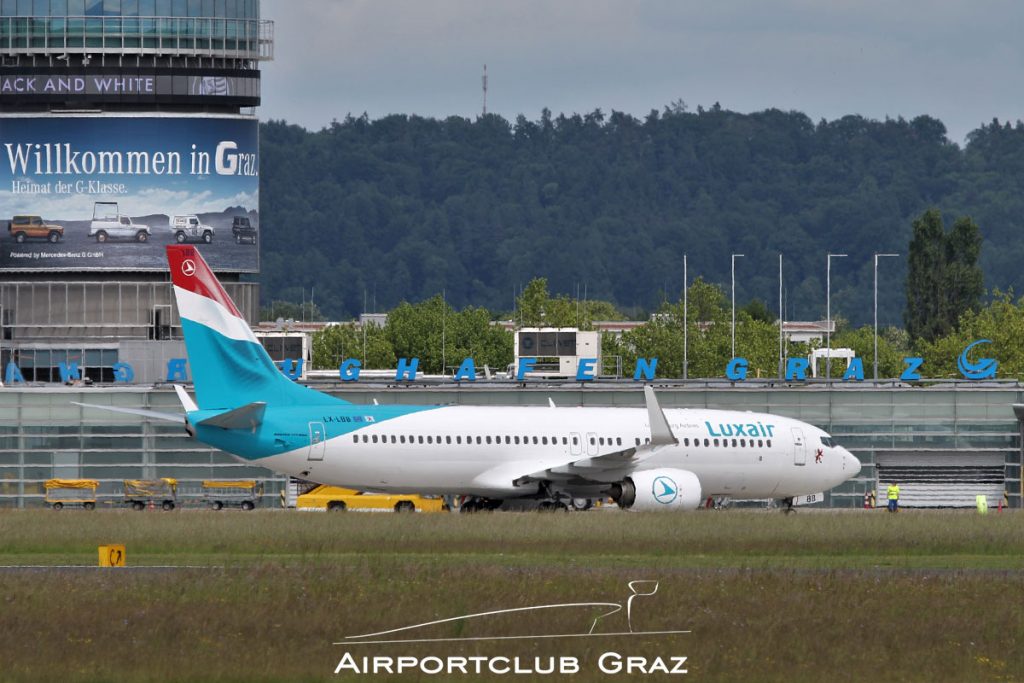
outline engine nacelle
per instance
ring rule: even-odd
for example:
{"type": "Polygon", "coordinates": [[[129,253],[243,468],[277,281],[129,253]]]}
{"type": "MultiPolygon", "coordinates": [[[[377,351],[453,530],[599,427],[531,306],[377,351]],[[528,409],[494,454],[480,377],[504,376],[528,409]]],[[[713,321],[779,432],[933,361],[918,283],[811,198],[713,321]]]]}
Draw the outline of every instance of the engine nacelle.
{"type": "Polygon", "coordinates": [[[621,508],[642,511],[668,511],[697,509],[702,500],[701,485],[696,475],[691,471],[672,469],[660,469],[635,472],[623,481],[613,485],[610,491],[611,496],[621,508]]]}

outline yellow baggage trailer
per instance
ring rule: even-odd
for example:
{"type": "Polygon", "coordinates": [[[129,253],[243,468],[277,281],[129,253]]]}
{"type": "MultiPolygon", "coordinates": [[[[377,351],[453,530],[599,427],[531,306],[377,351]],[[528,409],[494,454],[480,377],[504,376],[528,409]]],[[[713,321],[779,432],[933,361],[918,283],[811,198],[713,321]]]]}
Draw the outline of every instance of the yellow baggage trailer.
{"type": "Polygon", "coordinates": [[[176,508],[178,480],[171,478],[162,478],[155,480],[124,480],[123,484],[124,490],[124,504],[129,506],[138,511],[144,510],[148,504],[158,505],[167,512],[176,508]]]}
{"type": "Polygon", "coordinates": [[[51,479],[44,482],[45,494],[45,502],[55,510],[62,510],[66,505],[79,506],[87,510],[95,509],[97,498],[96,492],[99,486],[99,482],[91,479],[51,479]]]}

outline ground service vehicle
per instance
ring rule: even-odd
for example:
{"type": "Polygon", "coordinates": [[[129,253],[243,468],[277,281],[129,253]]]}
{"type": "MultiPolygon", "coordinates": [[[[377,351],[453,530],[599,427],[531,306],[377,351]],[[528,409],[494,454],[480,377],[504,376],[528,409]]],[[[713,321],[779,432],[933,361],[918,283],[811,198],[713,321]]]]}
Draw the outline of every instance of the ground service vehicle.
{"type": "Polygon", "coordinates": [[[155,480],[124,480],[124,503],[131,506],[133,510],[142,511],[150,504],[155,505],[159,504],[162,509],[169,511],[175,509],[177,497],[177,480],[169,477],[155,480]]]}
{"type": "Polygon", "coordinates": [[[426,497],[413,494],[381,494],[369,493],[333,486],[319,485],[308,492],[299,496],[296,500],[296,509],[323,510],[334,512],[349,510],[410,512],[420,511],[427,512],[439,512],[447,509],[441,497],[437,496],[426,497]]]}
{"type": "Polygon", "coordinates": [[[102,243],[112,239],[131,239],[138,242],[147,242],[152,233],[148,225],[134,224],[130,217],[119,213],[118,202],[95,202],[93,218],[91,222],[89,236],[102,243]]]}
{"type": "Polygon", "coordinates": [[[61,510],[67,505],[80,506],[87,510],[95,509],[97,497],[96,492],[99,485],[98,481],[90,479],[76,479],[72,480],[58,479],[50,479],[44,483],[46,503],[55,510],[61,510]]]}
{"type": "Polygon", "coordinates": [[[232,226],[232,233],[236,243],[241,243],[245,240],[255,245],[257,236],[257,229],[252,225],[249,216],[234,216],[232,226]]]}
{"type": "Polygon", "coordinates": [[[44,222],[40,216],[34,215],[15,215],[8,223],[9,232],[16,242],[22,243],[29,239],[44,239],[52,243],[57,243],[63,238],[64,232],[63,226],[44,222]]]}
{"type": "Polygon", "coordinates": [[[171,231],[174,238],[177,243],[184,243],[188,241],[200,241],[206,243],[212,242],[215,232],[213,227],[203,224],[196,215],[176,215],[171,218],[170,225],[171,231]]]}
{"type": "Polygon", "coordinates": [[[263,494],[263,483],[250,480],[246,481],[224,481],[208,480],[202,482],[203,498],[213,510],[220,510],[226,507],[237,507],[247,511],[253,510],[263,494]]]}

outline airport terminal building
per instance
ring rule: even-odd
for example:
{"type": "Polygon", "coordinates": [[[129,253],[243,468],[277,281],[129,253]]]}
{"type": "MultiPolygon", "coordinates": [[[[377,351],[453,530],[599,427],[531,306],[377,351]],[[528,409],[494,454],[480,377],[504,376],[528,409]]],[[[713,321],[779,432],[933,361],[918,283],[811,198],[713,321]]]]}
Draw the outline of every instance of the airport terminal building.
{"type": "MultiPolygon", "coordinates": [[[[188,366],[164,255],[164,244],[195,241],[249,323],[257,323],[260,237],[259,203],[258,106],[260,102],[260,64],[273,57],[273,23],[260,18],[259,0],[0,0],[0,355],[4,384],[0,391],[0,507],[42,506],[44,481],[53,477],[98,479],[101,497],[117,498],[122,480],[174,477],[184,498],[197,491],[202,480],[264,480],[266,505],[276,505],[286,479],[193,441],[181,426],[81,408],[75,402],[175,411],[180,409],[170,381],[188,382],[188,366]]],[[[858,508],[882,476],[900,481],[907,505],[972,505],[977,493],[1021,505],[1021,427],[1012,405],[1024,402],[1024,388],[1017,382],[943,382],[927,385],[699,381],[655,382],[664,407],[711,407],[769,412],[795,417],[826,429],[865,463],[859,477],[827,495],[825,505],[858,508]]],[[[542,405],[643,405],[637,382],[560,383],[479,382],[471,383],[329,383],[321,387],[352,402],[542,405]]]]}

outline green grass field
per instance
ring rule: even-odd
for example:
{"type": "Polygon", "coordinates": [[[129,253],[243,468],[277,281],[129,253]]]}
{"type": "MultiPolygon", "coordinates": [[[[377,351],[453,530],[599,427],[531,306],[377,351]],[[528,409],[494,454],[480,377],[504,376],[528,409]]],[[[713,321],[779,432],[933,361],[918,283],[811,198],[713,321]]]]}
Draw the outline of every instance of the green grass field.
{"type": "MultiPolygon", "coordinates": [[[[573,681],[625,679],[600,672],[593,663],[606,651],[645,657],[685,655],[689,674],[661,679],[715,681],[1024,681],[1024,514],[978,515],[966,512],[802,512],[796,515],[738,510],[674,515],[626,513],[425,515],[178,511],[171,513],[42,511],[0,512],[0,564],[27,568],[0,570],[0,681],[86,681],[482,680],[474,675],[333,675],[341,654],[365,655],[578,657],[582,668],[573,681]],[[629,580],[658,580],[659,592],[634,603],[633,631],[690,630],[690,634],[361,646],[333,645],[344,637],[476,612],[553,603],[626,600],[629,580]],[[125,543],[129,569],[57,569],[63,565],[96,565],[98,544],[125,543]]],[[[592,619],[574,611],[461,622],[433,627],[426,635],[443,638],[586,632],[592,619]]],[[[601,623],[604,633],[629,629],[621,613],[601,623]]],[[[558,676],[504,675],[507,680],[554,680],[558,676]]]]}

